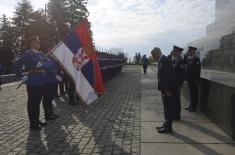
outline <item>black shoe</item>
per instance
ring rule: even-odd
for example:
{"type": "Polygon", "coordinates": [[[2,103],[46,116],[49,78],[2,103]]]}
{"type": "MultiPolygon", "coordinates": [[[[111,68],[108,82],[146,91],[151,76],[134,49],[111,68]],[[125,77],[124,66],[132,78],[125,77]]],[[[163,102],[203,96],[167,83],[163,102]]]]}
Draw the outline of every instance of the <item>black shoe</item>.
{"type": "Polygon", "coordinates": [[[46,122],[42,122],[40,120],[38,124],[42,127],[46,126],[48,124],[46,122]]]}
{"type": "Polygon", "coordinates": [[[69,105],[77,105],[77,103],[73,101],[74,102],[69,102],[69,105]]]}
{"type": "Polygon", "coordinates": [[[189,112],[195,112],[198,111],[194,108],[191,108],[190,107],[189,112]]]}
{"type": "Polygon", "coordinates": [[[60,116],[54,113],[51,114],[51,115],[57,118],[60,116]]]}
{"type": "Polygon", "coordinates": [[[190,108],[191,107],[186,107],[185,110],[189,110],[190,108]]]}
{"type": "Polygon", "coordinates": [[[173,132],[172,128],[170,127],[165,127],[163,128],[159,130],[158,129],[158,133],[164,134],[165,133],[169,133],[173,132]]]}
{"type": "Polygon", "coordinates": [[[156,127],[157,130],[159,130],[165,127],[164,123],[161,127],[156,127]]]}
{"type": "Polygon", "coordinates": [[[30,129],[37,130],[41,130],[42,127],[39,125],[30,125],[30,129]]]}
{"type": "Polygon", "coordinates": [[[55,116],[51,115],[47,116],[46,115],[45,120],[55,120],[57,118],[55,116]]]}

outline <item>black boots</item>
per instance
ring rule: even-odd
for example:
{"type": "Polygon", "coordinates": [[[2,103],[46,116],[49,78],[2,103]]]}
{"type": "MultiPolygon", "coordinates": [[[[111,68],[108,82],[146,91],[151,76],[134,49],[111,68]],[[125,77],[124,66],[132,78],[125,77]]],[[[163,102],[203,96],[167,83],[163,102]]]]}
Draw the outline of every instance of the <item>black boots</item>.
{"type": "Polygon", "coordinates": [[[165,133],[169,133],[173,132],[172,127],[172,123],[165,122],[163,125],[164,126],[158,127],[156,127],[158,131],[158,133],[164,134],[165,133]]]}
{"type": "Polygon", "coordinates": [[[47,112],[46,112],[45,116],[45,120],[54,120],[60,116],[53,113],[55,112],[49,111],[47,112]]]}

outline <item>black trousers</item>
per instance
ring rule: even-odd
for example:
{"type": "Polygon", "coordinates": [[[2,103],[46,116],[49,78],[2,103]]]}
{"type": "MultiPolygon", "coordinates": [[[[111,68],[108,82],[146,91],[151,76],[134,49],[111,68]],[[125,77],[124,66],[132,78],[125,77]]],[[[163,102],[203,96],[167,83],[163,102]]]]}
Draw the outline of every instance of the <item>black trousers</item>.
{"type": "Polygon", "coordinates": [[[69,99],[69,103],[72,104],[75,102],[75,93],[76,89],[75,84],[71,78],[68,82],[68,88],[69,86],[68,93],[69,99]]]}
{"type": "Polygon", "coordinates": [[[50,115],[53,111],[53,109],[52,102],[55,97],[57,93],[57,84],[48,84],[44,86],[43,91],[43,108],[45,113],[45,117],[49,117],[50,115]]]}
{"type": "Polygon", "coordinates": [[[174,100],[175,98],[174,102],[175,100],[174,106],[175,104],[174,111],[174,117],[176,117],[176,118],[181,116],[181,99],[180,98],[181,94],[181,90],[177,90],[174,95],[175,95],[174,100]]]}
{"type": "Polygon", "coordinates": [[[63,75],[62,77],[63,81],[59,83],[59,86],[60,94],[64,94],[66,91],[67,93],[69,88],[68,83],[68,79],[67,75],[63,75]]]}
{"type": "Polygon", "coordinates": [[[175,107],[174,101],[174,97],[173,93],[172,96],[167,96],[166,93],[167,92],[161,91],[162,97],[163,102],[164,110],[165,123],[166,125],[171,127],[172,126],[174,111],[174,105],[175,107]]]}
{"type": "Polygon", "coordinates": [[[144,74],[146,75],[147,73],[147,66],[143,65],[144,74]]]}
{"type": "Polygon", "coordinates": [[[190,93],[190,108],[195,109],[197,108],[198,102],[198,97],[199,85],[193,81],[188,81],[188,85],[190,93]]]}
{"type": "Polygon", "coordinates": [[[28,101],[27,106],[28,115],[31,127],[32,126],[37,126],[39,122],[40,110],[40,103],[42,98],[43,92],[43,87],[35,87],[27,86],[28,101]]]}

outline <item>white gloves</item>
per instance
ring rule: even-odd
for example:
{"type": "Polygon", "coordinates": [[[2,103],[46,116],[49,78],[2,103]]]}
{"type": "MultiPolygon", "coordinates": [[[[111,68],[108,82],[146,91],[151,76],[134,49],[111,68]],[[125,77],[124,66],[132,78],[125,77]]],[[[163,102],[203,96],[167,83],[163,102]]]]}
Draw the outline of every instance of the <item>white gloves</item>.
{"type": "Polygon", "coordinates": [[[60,82],[62,82],[62,78],[58,75],[56,75],[56,79],[60,82]]]}
{"type": "Polygon", "coordinates": [[[43,64],[39,61],[36,66],[36,68],[42,68],[43,64]]]}
{"type": "Polygon", "coordinates": [[[28,76],[24,76],[20,79],[25,83],[28,79],[28,76]]]}

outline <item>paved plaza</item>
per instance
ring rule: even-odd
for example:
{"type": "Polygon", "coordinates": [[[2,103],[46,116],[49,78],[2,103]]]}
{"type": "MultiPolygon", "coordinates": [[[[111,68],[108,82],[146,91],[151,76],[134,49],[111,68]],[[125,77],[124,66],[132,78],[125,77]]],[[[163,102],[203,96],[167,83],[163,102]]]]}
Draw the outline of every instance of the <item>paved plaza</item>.
{"type": "MultiPolygon", "coordinates": [[[[147,76],[143,75],[141,66],[124,66],[123,71],[105,85],[107,93],[98,99],[93,105],[88,108],[82,104],[72,106],[67,104],[68,100],[66,96],[62,96],[56,99],[54,103],[56,113],[61,116],[55,121],[49,121],[47,126],[40,131],[30,131],[26,107],[26,91],[24,86],[16,90],[17,85],[4,86],[0,94],[0,155],[9,154],[41,154],[52,154],[81,154],[120,155],[130,154],[137,155],[141,154],[146,155],[225,155],[235,155],[235,142],[229,137],[211,121],[201,113],[189,113],[183,109],[189,103],[186,99],[182,98],[182,120],[173,123],[174,132],[171,134],[158,134],[155,128],[163,123],[163,108],[160,94],[157,90],[157,77],[155,67],[151,66],[149,67],[147,76]]],[[[44,113],[41,106],[41,120],[44,120],[44,113]]]]}

